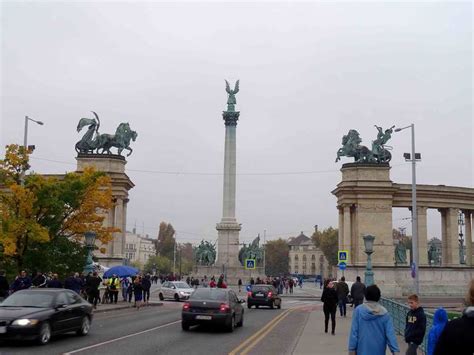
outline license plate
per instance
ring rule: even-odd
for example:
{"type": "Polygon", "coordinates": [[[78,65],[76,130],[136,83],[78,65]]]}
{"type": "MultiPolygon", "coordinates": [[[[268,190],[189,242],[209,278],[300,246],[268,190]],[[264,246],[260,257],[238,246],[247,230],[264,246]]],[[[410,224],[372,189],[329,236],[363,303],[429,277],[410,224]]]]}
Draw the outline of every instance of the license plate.
{"type": "Polygon", "coordinates": [[[211,320],[212,318],[212,316],[201,315],[197,315],[196,318],[198,320],[211,320]]]}
{"type": "Polygon", "coordinates": [[[258,293],[254,295],[257,297],[264,297],[264,294],[262,293],[258,293]]]}
{"type": "Polygon", "coordinates": [[[0,333],[6,333],[7,328],[4,326],[0,326],[0,333]]]}

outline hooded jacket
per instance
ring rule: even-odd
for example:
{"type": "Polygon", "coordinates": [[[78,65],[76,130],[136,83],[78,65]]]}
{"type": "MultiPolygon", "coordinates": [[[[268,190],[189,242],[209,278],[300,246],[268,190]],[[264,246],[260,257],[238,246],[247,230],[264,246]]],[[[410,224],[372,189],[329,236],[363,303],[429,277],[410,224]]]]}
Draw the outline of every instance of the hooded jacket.
{"type": "Polygon", "coordinates": [[[428,349],[427,355],[433,355],[436,344],[444,328],[448,321],[448,317],[447,313],[443,308],[439,308],[435,312],[433,320],[433,325],[429,331],[428,340],[428,349]]]}
{"type": "Polygon", "coordinates": [[[462,317],[448,322],[440,336],[435,348],[434,355],[456,354],[457,355],[470,355],[474,354],[474,306],[469,306],[463,313],[462,317]]]}
{"type": "Polygon", "coordinates": [[[391,318],[386,309],[377,302],[369,301],[354,309],[353,314],[348,347],[349,353],[363,355],[367,354],[376,355],[385,355],[387,344],[393,354],[400,352],[391,318]]]}
{"type": "Polygon", "coordinates": [[[426,329],[426,317],[424,311],[422,307],[419,307],[414,310],[409,310],[406,316],[405,333],[405,341],[408,343],[414,343],[420,345],[423,341],[426,329]]]}

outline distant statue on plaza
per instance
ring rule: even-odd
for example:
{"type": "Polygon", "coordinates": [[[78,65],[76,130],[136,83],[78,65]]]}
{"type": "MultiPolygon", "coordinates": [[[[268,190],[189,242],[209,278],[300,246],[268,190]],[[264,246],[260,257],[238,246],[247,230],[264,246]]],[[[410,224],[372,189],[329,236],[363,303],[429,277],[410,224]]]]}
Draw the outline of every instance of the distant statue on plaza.
{"type": "Polygon", "coordinates": [[[95,117],[96,118],[81,118],[78,123],[77,130],[79,133],[84,127],[88,126],[88,129],[80,141],[76,143],[75,148],[78,153],[87,154],[112,154],[110,149],[114,147],[117,148],[118,155],[121,155],[122,151],[126,149],[129,153],[126,155],[129,156],[133,151],[130,145],[131,141],[135,141],[137,137],[137,132],[131,130],[129,123],[122,123],[118,126],[114,135],[110,134],[99,134],[100,120],[96,112],[92,111],[95,117]]]}
{"type": "Polygon", "coordinates": [[[239,93],[239,80],[236,81],[235,85],[234,90],[231,90],[230,87],[229,82],[225,79],[226,85],[226,92],[228,93],[227,108],[227,112],[233,112],[235,111],[236,99],[235,94],[239,93]]]}
{"type": "Polygon", "coordinates": [[[353,129],[349,130],[348,134],[343,136],[342,141],[342,147],[337,152],[336,162],[338,162],[342,156],[353,157],[355,162],[362,163],[388,163],[391,159],[391,154],[388,150],[392,148],[385,145],[391,137],[395,125],[384,131],[380,126],[374,126],[378,129],[377,139],[372,142],[372,150],[365,146],[360,144],[362,141],[358,132],[353,129]]]}
{"type": "Polygon", "coordinates": [[[405,245],[400,241],[399,241],[395,248],[395,264],[398,265],[403,265],[407,264],[407,253],[405,245]]]}
{"type": "Polygon", "coordinates": [[[204,265],[209,266],[214,265],[216,258],[216,253],[215,244],[211,244],[210,242],[202,240],[200,244],[196,249],[195,247],[194,256],[195,262],[199,265],[204,265]]]}
{"type": "Polygon", "coordinates": [[[263,247],[260,247],[259,243],[260,239],[260,238],[259,234],[252,242],[248,247],[245,243],[244,243],[242,248],[240,249],[239,254],[239,260],[242,266],[245,262],[245,259],[255,259],[257,265],[261,265],[263,261],[263,247]]]}

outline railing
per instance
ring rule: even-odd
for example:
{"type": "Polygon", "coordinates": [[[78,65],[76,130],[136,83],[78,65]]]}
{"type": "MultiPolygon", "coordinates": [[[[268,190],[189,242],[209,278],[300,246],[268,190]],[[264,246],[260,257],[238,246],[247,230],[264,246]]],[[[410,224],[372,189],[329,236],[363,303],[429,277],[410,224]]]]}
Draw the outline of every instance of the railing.
{"type": "MultiPolygon", "coordinates": [[[[406,314],[411,309],[407,306],[398,302],[385,298],[381,298],[380,302],[387,310],[390,314],[392,318],[393,323],[395,330],[398,334],[403,336],[404,334],[406,319],[406,314]]],[[[426,318],[426,329],[424,338],[423,342],[419,348],[422,351],[427,355],[427,341],[429,330],[431,329],[433,322],[433,315],[425,312],[426,318]]]]}

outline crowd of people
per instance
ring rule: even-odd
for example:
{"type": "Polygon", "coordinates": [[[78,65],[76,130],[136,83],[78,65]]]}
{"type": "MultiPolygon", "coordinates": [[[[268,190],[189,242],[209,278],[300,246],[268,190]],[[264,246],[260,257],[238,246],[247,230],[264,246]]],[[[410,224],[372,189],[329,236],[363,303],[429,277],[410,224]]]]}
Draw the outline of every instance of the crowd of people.
{"type": "MultiPolygon", "coordinates": [[[[349,354],[385,354],[387,345],[393,354],[400,353],[395,332],[390,314],[379,302],[381,298],[381,291],[377,285],[365,286],[361,281],[359,276],[352,286],[350,291],[354,307],[348,345],[349,354]]],[[[442,308],[437,309],[433,318],[433,324],[427,335],[427,345],[428,355],[440,355],[449,353],[463,355],[474,355],[474,342],[472,338],[474,331],[474,280],[471,281],[465,301],[466,307],[461,317],[450,321],[446,310],[442,308]]],[[[346,305],[349,292],[348,286],[343,276],[339,281],[332,279],[325,280],[323,292],[321,298],[323,305],[325,333],[328,333],[329,318],[331,320],[331,334],[335,336],[336,324],[336,313],[339,305],[340,317],[346,317],[346,305]]],[[[406,315],[404,337],[407,347],[406,355],[416,355],[418,347],[423,343],[427,325],[426,316],[418,295],[412,294],[407,299],[409,310],[406,315]]]]}

